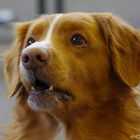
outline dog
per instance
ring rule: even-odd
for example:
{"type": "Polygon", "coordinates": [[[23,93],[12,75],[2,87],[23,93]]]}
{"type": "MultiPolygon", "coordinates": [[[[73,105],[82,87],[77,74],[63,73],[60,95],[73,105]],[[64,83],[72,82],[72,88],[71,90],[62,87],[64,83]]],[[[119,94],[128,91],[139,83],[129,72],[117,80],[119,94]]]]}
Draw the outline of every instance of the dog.
{"type": "Polygon", "coordinates": [[[14,121],[7,133],[6,140],[125,140],[136,139],[140,134],[140,108],[137,102],[136,104],[137,94],[131,89],[140,83],[140,36],[139,32],[117,16],[112,15],[111,13],[67,13],[63,14],[43,15],[37,19],[34,20],[16,24],[16,32],[14,44],[5,55],[5,74],[8,87],[8,96],[11,97],[16,95],[16,104],[14,108],[14,121]]]}

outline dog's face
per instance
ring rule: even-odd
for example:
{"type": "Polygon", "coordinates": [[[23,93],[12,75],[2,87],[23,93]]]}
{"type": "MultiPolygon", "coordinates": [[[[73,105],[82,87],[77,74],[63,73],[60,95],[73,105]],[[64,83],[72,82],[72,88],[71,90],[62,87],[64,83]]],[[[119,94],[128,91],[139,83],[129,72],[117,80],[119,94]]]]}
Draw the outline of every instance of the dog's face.
{"type": "Polygon", "coordinates": [[[140,38],[138,33],[133,29],[121,21],[109,14],[101,13],[103,14],[73,13],[67,14],[45,15],[36,20],[31,21],[17,25],[17,35],[16,44],[6,56],[6,69],[7,77],[10,87],[9,85],[10,96],[22,87],[26,90],[28,97],[27,101],[30,107],[36,110],[43,111],[52,111],[56,110],[70,112],[76,109],[93,106],[98,99],[108,95],[100,95],[99,93],[107,94],[105,90],[106,89],[111,86],[123,85],[124,86],[134,86],[140,81],[140,74],[138,74],[140,70],[140,38]]]}

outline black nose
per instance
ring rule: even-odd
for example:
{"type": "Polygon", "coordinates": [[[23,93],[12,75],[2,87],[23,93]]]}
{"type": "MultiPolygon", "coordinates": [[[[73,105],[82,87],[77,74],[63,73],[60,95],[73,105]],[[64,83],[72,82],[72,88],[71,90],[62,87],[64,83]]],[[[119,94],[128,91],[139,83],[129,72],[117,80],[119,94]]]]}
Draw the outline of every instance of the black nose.
{"type": "Polygon", "coordinates": [[[26,69],[38,68],[45,65],[49,58],[49,53],[45,50],[38,48],[27,48],[22,52],[21,56],[21,60],[23,64],[26,69]]]}

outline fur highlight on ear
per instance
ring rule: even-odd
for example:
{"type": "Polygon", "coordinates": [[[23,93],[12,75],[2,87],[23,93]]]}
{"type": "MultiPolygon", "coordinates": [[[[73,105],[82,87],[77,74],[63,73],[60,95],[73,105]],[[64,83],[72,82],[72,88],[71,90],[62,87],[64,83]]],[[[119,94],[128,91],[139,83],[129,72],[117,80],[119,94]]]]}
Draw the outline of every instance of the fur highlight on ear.
{"type": "Polygon", "coordinates": [[[130,26],[122,20],[120,18],[112,16],[110,13],[99,14],[97,13],[93,15],[95,19],[98,24],[106,44],[109,48],[111,52],[112,60],[112,64],[116,73],[120,78],[123,82],[129,86],[136,86],[140,81],[140,35],[134,28],[130,26]]]}
{"type": "Polygon", "coordinates": [[[23,23],[20,23],[16,24],[16,35],[15,40],[12,47],[4,54],[4,72],[6,80],[8,87],[8,97],[11,97],[17,93],[22,86],[22,84],[20,80],[19,71],[19,66],[20,54],[22,50],[23,43],[27,32],[31,24],[31,22],[27,22],[23,23]]]}

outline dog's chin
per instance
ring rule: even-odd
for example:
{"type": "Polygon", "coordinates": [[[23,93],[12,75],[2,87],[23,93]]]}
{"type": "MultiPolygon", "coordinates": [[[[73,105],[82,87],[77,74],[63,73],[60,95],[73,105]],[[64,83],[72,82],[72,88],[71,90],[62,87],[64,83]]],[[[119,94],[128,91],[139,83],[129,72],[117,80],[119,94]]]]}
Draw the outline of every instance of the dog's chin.
{"type": "Polygon", "coordinates": [[[58,98],[59,97],[54,96],[56,95],[51,95],[54,93],[49,92],[51,93],[47,92],[47,93],[44,91],[31,91],[31,92],[28,98],[28,102],[27,100],[29,106],[34,110],[39,111],[47,112],[56,108],[57,104],[60,102],[58,98]]]}
{"type": "Polygon", "coordinates": [[[28,104],[33,110],[47,112],[51,110],[55,110],[57,108],[58,104],[63,103],[64,105],[64,103],[72,101],[74,98],[74,96],[70,93],[67,91],[63,89],[61,89],[57,87],[57,88],[52,85],[50,85],[47,83],[38,79],[36,79],[33,85],[30,86],[29,96],[27,102],[28,104]]]}

